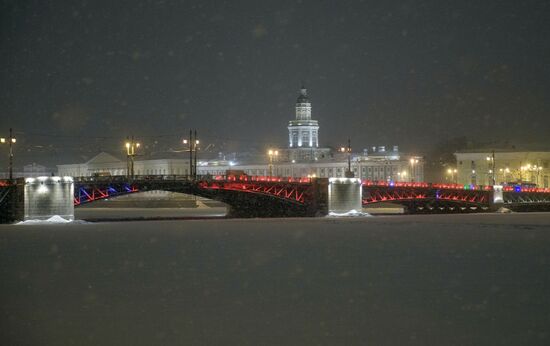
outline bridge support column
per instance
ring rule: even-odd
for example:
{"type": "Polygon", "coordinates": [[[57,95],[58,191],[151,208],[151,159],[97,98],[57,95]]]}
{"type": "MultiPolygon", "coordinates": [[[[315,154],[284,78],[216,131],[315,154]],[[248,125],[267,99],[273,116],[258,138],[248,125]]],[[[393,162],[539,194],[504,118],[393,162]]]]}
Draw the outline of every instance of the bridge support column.
{"type": "Polygon", "coordinates": [[[18,179],[7,185],[0,187],[0,223],[8,223],[16,221],[23,220],[24,216],[24,179],[18,179]]]}
{"type": "Polygon", "coordinates": [[[503,186],[499,185],[494,185],[490,200],[490,210],[492,211],[496,211],[500,209],[504,205],[503,192],[503,186]]]}
{"type": "Polygon", "coordinates": [[[341,213],[346,213],[351,211],[362,212],[362,181],[358,178],[330,178],[328,190],[329,204],[328,208],[330,212],[341,213]]]}
{"type": "Polygon", "coordinates": [[[37,178],[26,178],[24,185],[24,220],[45,220],[55,215],[57,215],[65,219],[70,220],[74,220],[74,206],[73,202],[74,190],[74,186],[72,177],[39,177],[37,178]]]}
{"type": "Polygon", "coordinates": [[[307,207],[305,216],[324,216],[328,214],[329,210],[329,182],[328,178],[312,178],[312,195],[307,207]]]}

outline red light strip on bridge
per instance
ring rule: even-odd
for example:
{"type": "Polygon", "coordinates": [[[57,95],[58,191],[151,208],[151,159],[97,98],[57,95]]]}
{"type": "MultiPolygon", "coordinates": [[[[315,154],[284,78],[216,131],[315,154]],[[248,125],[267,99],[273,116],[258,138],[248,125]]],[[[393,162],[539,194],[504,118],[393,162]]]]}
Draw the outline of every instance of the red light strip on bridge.
{"type": "Polygon", "coordinates": [[[301,203],[305,203],[305,192],[312,186],[304,183],[300,184],[293,183],[289,185],[285,184],[272,184],[266,185],[262,184],[262,181],[255,180],[254,182],[236,182],[231,181],[223,182],[222,181],[213,183],[203,182],[200,184],[201,188],[234,191],[240,191],[254,193],[258,193],[276,196],[280,198],[289,199],[301,203]]]}

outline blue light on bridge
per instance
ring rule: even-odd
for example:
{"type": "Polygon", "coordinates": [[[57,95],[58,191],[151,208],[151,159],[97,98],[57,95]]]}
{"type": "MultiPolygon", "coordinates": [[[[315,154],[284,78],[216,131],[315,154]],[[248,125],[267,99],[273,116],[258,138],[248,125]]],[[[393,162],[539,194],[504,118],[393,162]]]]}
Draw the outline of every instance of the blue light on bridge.
{"type": "Polygon", "coordinates": [[[514,191],[519,193],[520,191],[521,193],[521,187],[520,185],[516,185],[514,188],[514,191]]]}

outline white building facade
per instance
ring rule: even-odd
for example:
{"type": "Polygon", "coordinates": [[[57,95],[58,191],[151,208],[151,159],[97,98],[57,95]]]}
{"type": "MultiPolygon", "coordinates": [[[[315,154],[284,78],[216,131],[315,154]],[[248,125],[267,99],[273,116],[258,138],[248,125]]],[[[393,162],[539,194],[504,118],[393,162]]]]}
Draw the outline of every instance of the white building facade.
{"type": "Polygon", "coordinates": [[[289,144],[287,149],[279,149],[280,156],[277,160],[281,161],[308,162],[330,157],[330,148],[319,148],[319,124],[317,120],[312,119],[312,105],[306,89],[303,85],[295,105],[295,119],[289,121],[288,129],[289,139],[289,144]]]}
{"type": "Polygon", "coordinates": [[[311,109],[312,111],[311,103],[307,95],[307,90],[303,85],[295,107],[295,120],[289,121],[288,132],[289,130],[289,148],[318,148],[318,132],[319,128],[318,121],[311,118],[311,109]]]}
{"type": "Polygon", "coordinates": [[[451,168],[448,170],[450,175],[454,175],[454,169],[456,169],[456,183],[463,184],[491,185],[494,178],[495,184],[530,183],[545,188],[550,187],[549,183],[550,171],[550,151],[507,151],[499,150],[495,151],[483,150],[478,151],[462,152],[455,153],[456,161],[456,168],[451,168]]]}
{"type": "MultiPolygon", "coordinates": [[[[295,106],[295,119],[290,121],[288,126],[289,140],[289,147],[285,149],[279,149],[275,158],[266,155],[263,161],[247,163],[231,162],[220,160],[198,160],[197,165],[197,174],[214,176],[219,175],[225,175],[228,170],[241,171],[248,175],[255,176],[269,176],[270,161],[273,161],[272,172],[273,176],[290,177],[345,177],[348,169],[348,153],[334,152],[329,148],[319,148],[319,122],[311,118],[312,110],[311,103],[306,88],[302,87],[295,106]]],[[[412,182],[424,181],[423,161],[421,157],[401,155],[396,145],[392,150],[386,150],[386,146],[380,146],[369,151],[365,150],[362,154],[351,154],[351,170],[357,178],[379,181],[389,181],[412,182]]],[[[84,164],[58,165],[58,173],[61,176],[127,175],[127,162],[106,153],[101,153],[84,164]]],[[[136,176],[159,175],[190,175],[189,159],[183,154],[181,159],[136,160],[134,164],[134,171],[136,176]]],[[[199,150],[199,159],[201,154],[199,150]]]]}
{"type": "MultiPolygon", "coordinates": [[[[107,153],[103,152],[83,164],[72,164],[58,165],[58,175],[63,176],[84,177],[98,175],[107,175],[116,176],[127,175],[127,162],[107,153]]],[[[188,175],[190,172],[189,159],[157,159],[155,160],[136,160],[134,164],[134,171],[136,176],[155,175],[188,175]]]]}
{"type": "MultiPolygon", "coordinates": [[[[409,159],[402,159],[397,153],[389,152],[383,153],[377,152],[368,156],[362,155],[353,157],[351,161],[351,170],[357,178],[379,181],[397,181],[406,182],[423,180],[423,165],[419,164],[411,165],[409,159]]],[[[344,177],[348,166],[347,159],[343,156],[333,160],[329,160],[305,163],[277,162],[273,163],[273,175],[283,177],[344,177]]],[[[121,160],[107,153],[101,153],[85,163],[58,165],[58,176],[87,177],[97,175],[109,175],[114,176],[127,175],[126,161],[121,160]]],[[[269,163],[267,157],[265,162],[246,164],[233,164],[226,161],[208,160],[199,160],[197,164],[197,175],[202,176],[208,176],[225,175],[228,170],[235,171],[243,171],[246,175],[257,176],[269,176],[269,163]]],[[[183,159],[159,159],[157,160],[136,160],[134,166],[135,176],[168,175],[188,175],[190,171],[189,160],[183,159]]]]}

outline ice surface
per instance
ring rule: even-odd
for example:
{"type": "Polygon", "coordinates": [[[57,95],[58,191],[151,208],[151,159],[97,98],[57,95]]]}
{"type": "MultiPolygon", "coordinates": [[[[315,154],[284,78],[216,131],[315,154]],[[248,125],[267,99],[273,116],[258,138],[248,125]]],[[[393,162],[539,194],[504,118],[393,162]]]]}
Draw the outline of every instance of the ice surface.
{"type": "Polygon", "coordinates": [[[548,331],[550,307],[548,265],[550,261],[550,213],[419,215],[366,217],[117,222],[75,224],[0,225],[0,307],[0,345],[245,345],[510,345],[548,346],[550,338],[548,331]]]}

